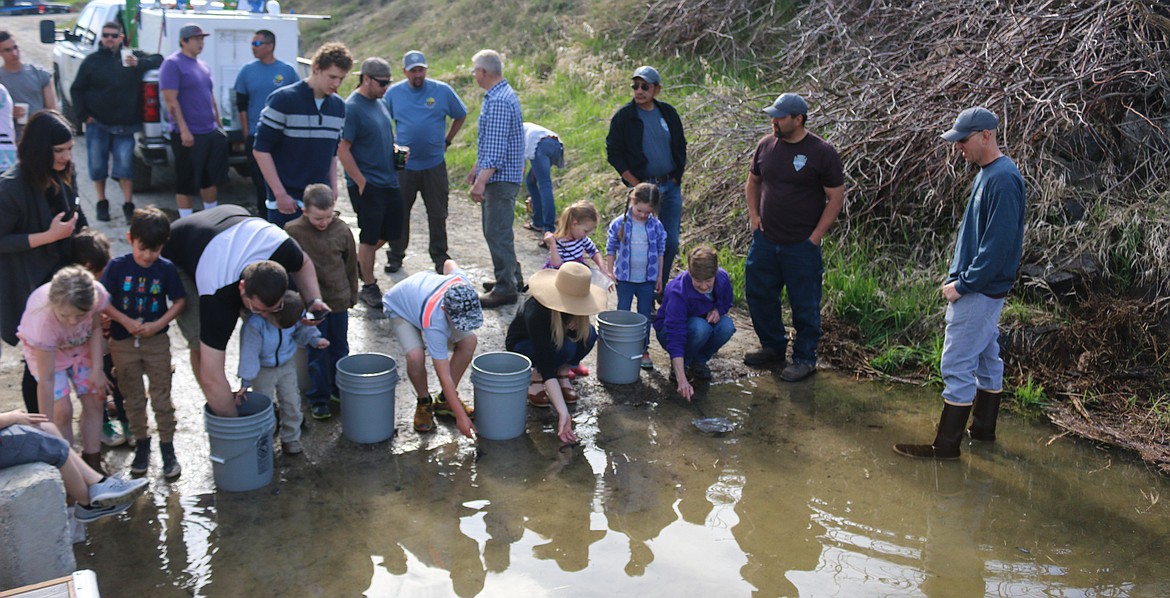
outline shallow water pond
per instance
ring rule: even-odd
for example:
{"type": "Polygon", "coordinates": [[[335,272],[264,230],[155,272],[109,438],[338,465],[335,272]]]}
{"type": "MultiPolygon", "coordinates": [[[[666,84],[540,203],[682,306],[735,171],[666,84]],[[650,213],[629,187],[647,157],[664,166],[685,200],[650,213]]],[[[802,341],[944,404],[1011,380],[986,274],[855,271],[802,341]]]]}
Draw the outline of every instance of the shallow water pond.
{"type": "Polygon", "coordinates": [[[587,386],[575,417],[583,442],[576,448],[560,448],[543,413],[531,413],[527,435],[512,441],[470,443],[447,435],[421,440],[409,432],[388,443],[362,447],[331,435],[309,430],[305,458],[277,457],[278,479],[266,489],[239,494],[213,492],[209,469],[190,459],[181,484],[158,484],[130,510],[129,519],[90,525],[88,544],[79,547],[79,566],[95,569],[107,595],[294,596],[492,595],[1029,596],[1170,596],[1170,574],[1164,566],[1170,527],[1167,481],[1125,456],[1059,435],[1053,428],[1004,417],[996,444],[966,446],[962,461],[945,463],[917,462],[897,456],[889,448],[894,441],[930,439],[938,406],[933,392],[863,383],[825,372],[796,385],[776,383],[768,376],[709,388],[699,398],[705,415],[727,417],[739,426],[731,434],[705,435],[692,426],[696,409],[640,385],[617,389],[602,403],[600,385],[587,386]]]}

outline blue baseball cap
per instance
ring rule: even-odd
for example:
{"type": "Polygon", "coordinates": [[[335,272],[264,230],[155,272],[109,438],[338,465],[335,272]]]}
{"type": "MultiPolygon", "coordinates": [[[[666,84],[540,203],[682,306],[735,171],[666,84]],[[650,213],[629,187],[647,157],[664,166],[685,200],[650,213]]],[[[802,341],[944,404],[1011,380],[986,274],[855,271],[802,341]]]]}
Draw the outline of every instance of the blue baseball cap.
{"type": "Polygon", "coordinates": [[[951,129],[942,134],[942,138],[949,142],[958,142],[977,132],[985,130],[996,130],[998,126],[998,119],[991,111],[982,107],[973,107],[965,110],[960,113],[951,129]]]}
{"type": "Polygon", "coordinates": [[[407,71],[419,66],[426,68],[427,66],[424,54],[420,51],[416,50],[412,50],[407,52],[404,56],[403,61],[403,68],[407,71]]]}
{"type": "Polygon", "coordinates": [[[783,93],[769,106],[761,110],[773,118],[782,118],[786,116],[799,115],[806,115],[808,111],[808,106],[805,100],[799,95],[792,93],[783,93]]]}

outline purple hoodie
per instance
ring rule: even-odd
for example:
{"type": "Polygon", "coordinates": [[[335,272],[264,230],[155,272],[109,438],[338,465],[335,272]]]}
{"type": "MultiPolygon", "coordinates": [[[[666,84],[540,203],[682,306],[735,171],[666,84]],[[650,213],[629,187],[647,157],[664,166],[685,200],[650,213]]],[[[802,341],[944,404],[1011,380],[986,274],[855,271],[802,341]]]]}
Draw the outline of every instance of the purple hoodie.
{"type": "Polygon", "coordinates": [[[665,288],[662,302],[652,325],[656,331],[666,333],[666,348],[671,358],[684,357],[688,327],[688,318],[693,317],[704,317],[711,309],[716,308],[721,316],[725,316],[732,305],[734,295],[729,276],[725,270],[718,268],[710,299],[695,289],[689,271],[684,271],[669,282],[665,288]]]}

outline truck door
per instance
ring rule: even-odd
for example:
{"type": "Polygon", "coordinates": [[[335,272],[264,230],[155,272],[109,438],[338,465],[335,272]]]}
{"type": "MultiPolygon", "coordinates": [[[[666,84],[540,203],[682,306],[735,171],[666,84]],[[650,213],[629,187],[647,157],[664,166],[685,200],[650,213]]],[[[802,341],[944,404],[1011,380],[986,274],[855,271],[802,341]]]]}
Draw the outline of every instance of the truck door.
{"type": "Polygon", "coordinates": [[[250,44],[255,30],[250,29],[215,29],[213,77],[217,84],[217,99],[221,120],[225,130],[233,131],[240,129],[235,99],[234,87],[237,75],[243,65],[253,61],[250,44]]]}
{"type": "Polygon", "coordinates": [[[60,42],[55,45],[54,77],[57,94],[67,116],[72,117],[70,87],[75,78],[80,65],[86,56],[96,50],[100,35],[100,27],[105,22],[103,13],[105,8],[96,4],[90,4],[80,14],[66,41],[60,42]]]}

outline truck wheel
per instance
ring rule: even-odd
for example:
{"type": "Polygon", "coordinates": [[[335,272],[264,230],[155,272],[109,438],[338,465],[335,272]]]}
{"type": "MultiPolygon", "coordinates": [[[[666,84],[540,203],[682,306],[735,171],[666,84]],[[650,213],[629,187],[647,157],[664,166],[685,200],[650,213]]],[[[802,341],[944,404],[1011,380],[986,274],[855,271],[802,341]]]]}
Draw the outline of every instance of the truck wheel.
{"type": "Polygon", "coordinates": [[[153,170],[151,166],[140,159],[136,157],[132,160],[134,173],[133,180],[133,189],[134,193],[141,193],[150,190],[152,183],[153,170]]]}

